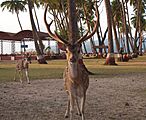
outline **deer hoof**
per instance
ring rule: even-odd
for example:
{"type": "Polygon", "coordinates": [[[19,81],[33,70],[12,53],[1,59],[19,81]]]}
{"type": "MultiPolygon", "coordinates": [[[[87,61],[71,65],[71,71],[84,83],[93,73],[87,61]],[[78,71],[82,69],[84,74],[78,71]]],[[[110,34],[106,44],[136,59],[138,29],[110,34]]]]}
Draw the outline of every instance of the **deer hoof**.
{"type": "Polygon", "coordinates": [[[76,115],[82,116],[82,114],[80,113],[76,113],[76,115]]]}
{"type": "Polygon", "coordinates": [[[68,118],[68,115],[65,115],[65,118],[68,118]]]}

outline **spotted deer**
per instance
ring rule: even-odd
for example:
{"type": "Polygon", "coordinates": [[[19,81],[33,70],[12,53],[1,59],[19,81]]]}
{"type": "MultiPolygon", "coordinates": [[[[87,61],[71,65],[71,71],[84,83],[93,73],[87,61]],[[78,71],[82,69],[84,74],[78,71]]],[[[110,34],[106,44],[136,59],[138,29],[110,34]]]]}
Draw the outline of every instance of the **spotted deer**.
{"type": "Polygon", "coordinates": [[[14,78],[14,82],[16,79],[16,74],[18,73],[19,74],[19,78],[21,83],[23,82],[23,75],[24,73],[27,80],[27,83],[30,84],[29,74],[28,73],[29,65],[31,62],[31,56],[27,54],[28,55],[24,55],[24,58],[17,61],[16,66],[16,68],[14,78]]]}
{"type": "Polygon", "coordinates": [[[86,96],[86,92],[88,88],[89,84],[89,77],[87,72],[84,68],[79,62],[79,61],[81,54],[81,43],[86,40],[93,36],[96,31],[96,29],[98,24],[97,20],[96,23],[94,20],[94,27],[92,32],[90,33],[88,32],[74,43],[68,41],[64,39],[55,32],[56,33],[52,33],[51,28],[50,28],[53,21],[50,23],[48,23],[46,17],[48,6],[48,4],[45,9],[44,16],[44,20],[49,36],[50,36],[55,40],[65,45],[66,47],[66,53],[67,65],[65,69],[63,77],[65,82],[64,86],[66,91],[68,95],[68,100],[67,109],[65,113],[65,118],[70,117],[70,120],[73,120],[73,113],[75,104],[76,104],[78,113],[81,116],[82,120],[85,120],[84,111],[85,102],[86,96]],[[79,104],[78,99],[82,100],[81,101],[80,107],[79,104]]]}

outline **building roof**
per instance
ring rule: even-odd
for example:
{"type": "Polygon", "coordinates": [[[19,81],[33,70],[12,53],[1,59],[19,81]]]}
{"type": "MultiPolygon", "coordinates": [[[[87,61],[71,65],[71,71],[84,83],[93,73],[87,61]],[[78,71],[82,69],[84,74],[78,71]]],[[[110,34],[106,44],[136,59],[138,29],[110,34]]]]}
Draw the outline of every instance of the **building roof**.
{"type": "MultiPolygon", "coordinates": [[[[17,33],[13,33],[0,31],[0,40],[17,41],[26,40],[27,41],[31,41],[33,38],[33,34],[31,30],[24,30],[22,31],[21,31],[17,33]]],[[[40,38],[40,39],[45,40],[49,37],[48,33],[42,32],[38,32],[38,34],[40,38]]]]}

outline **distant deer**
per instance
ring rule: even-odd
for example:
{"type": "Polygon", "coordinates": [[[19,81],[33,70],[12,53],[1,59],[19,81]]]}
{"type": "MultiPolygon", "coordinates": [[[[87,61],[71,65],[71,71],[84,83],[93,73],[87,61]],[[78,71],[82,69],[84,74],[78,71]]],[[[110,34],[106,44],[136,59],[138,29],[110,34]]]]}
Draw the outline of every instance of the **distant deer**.
{"type": "Polygon", "coordinates": [[[27,80],[27,83],[30,84],[29,74],[28,73],[29,65],[31,62],[31,55],[27,54],[23,56],[25,57],[22,59],[17,61],[16,65],[16,69],[14,77],[14,80],[16,80],[16,75],[18,71],[19,75],[19,77],[21,84],[23,81],[23,75],[24,73],[27,80]]]}
{"type": "Polygon", "coordinates": [[[64,75],[63,75],[65,82],[65,90],[67,91],[68,97],[68,102],[67,109],[65,114],[65,118],[69,117],[69,113],[70,115],[70,120],[73,120],[73,115],[74,105],[76,102],[78,114],[81,115],[82,119],[83,120],[85,120],[84,111],[85,102],[86,96],[86,92],[89,85],[89,77],[87,72],[82,65],[79,64],[79,61],[81,53],[80,54],[81,48],[81,43],[86,40],[93,36],[96,31],[96,30],[98,23],[96,20],[96,24],[94,21],[94,27],[92,33],[87,32],[84,36],[79,39],[74,43],[70,43],[69,41],[65,40],[59,36],[56,32],[54,33],[51,32],[50,27],[52,23],[52,21],[49,25],[47,22],[46,17],[48,6],[47,4],[44,14],[44,18],[45,24],[46,25],[49,36],[50,36],[55,40],[65,45],[66,46],[66,50],[67,66],[64,72],[64,75]],[[79,108],[78,98],[82,99],[81,100],[81,105],[79,108]]]}

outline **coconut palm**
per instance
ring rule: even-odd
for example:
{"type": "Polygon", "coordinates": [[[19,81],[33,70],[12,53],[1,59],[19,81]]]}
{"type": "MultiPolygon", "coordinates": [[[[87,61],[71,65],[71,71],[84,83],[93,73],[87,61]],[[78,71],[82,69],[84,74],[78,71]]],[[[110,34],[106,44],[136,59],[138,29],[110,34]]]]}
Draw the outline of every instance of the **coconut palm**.
{"type": "MultiPolygon", "coordinates": [[[[42,5],[41,1],[37,0],[32,0],[32,4],[33,2],[32,6],[33,4],[32,8],[34,11],[35,19],[36,17],[37,29],[40,33],[41,32],[39,23],[37,15],[35,6],[38,8],[40,8],[41,3],[42,5]]],[[[42,54],[44,51],[44,45],[42,40],[40,39],[38,41],[39,43],[39,47],[40,47],[42,54]]]]}
{"type": "Polygon", "coordinates": [[[125,5],[126,13],[127,17],[127,21],[128,31],[130,36],[129,41],[131,46],[132,52],[133,54],[134,51],[133,38],[132,34],[130,20],[129,11],[128,7],[129,9],[128,4],[128,0],[126,0],[125,5]]]}
{"type": "MultiPolygon", "coordinates": [[[[142,55],[142,38],[143,40],[142,36],[143,37],[142,33],[144,32],[142,31],[146,31],[146,25],[145,14],[142,14],[140,18],[140,22],[139,25],[140,27],[138,33],[139,31],[139,36],[137,40],[136,38],[136,43],[139,39],[139,45],[137,45],[137,51],[139,48],[140,55],[142,55]]],[[[136,17],[138,16],[134,16],[131,18],[131,22],[133,25],[134,27],[136,24],[136,17]]]]}
{"type": "MultiPolygon", "coordinates": [[[[121,13],[121,8],[120,1],[118,0],[114,0],[111,5],[113,14],[113,22],[112,20],[113,25],[114,37],[117,50],[117,53],[119,53],[120,49],[119,36],[118,38],[116,26],[116,22],[119,22],[119,16],[121,13]]],[[[120,57],[120,55],[117,56],[120,57]]],[[[118,59],[120,59],[119,57],[118,59]]]]}
{"type": "Polygon", "coordinates": [[[123,24],[123,30],[125,34],[126,41],[126,45],[128,56],[130,53],[130,49],[129,42],[128,29],[127,25],[126,16],[125,6],[126,2],[123,0],[122,1],[122,10],[123,24]]]}
{"type": "MultiPolygon", "coordinates": [[[[79,3],[82,2],[82,6],[80,7],[83,7],[83,11],[85,18],[89,20],[86,20],[87,28],[88,26],[88,31],[92,31],[93,28],[92,27],[91,21],[92,21],[94,17],[93,14],[94,9],[95,11],[94,5],[94,1],[92,0],[84,1],[83,3],[83,0],[79,1],[79,3]]],[[[95,47],[95,43],[92,37],[91,36],[90,41],[92,50],[94,54],[98,54],[96,48],[95,47]]]]}
{"type": "MultiPolygon", "coordinates": [[[[132,23],[135,29],[134,45],[134,52],[136,57],[137,55],[139,46],[138,45],[138,41],[139,39],[139,43],[142,44],[142,32],[144,28],[142,27],[144,26],[143,23],[146,24],[143,22],[145,18],[144,15],[145,17],[144,13],[145,15],[145,11],[146,1],[144,0],[130,0],[130,5],[133,5],[135,14],[133,18],[132,16],[132,23]]],[[[141,44],[140,46],[142,46],[141,44]]],[[[141,49],[140,51],[142,51],[141,49]]]]}
{"type": "Polygon", "coordinates": [[[19,25],[20,25],[21,30],[23,30],[22,27],[19,16],[19,11],[23,11],[22,12],[26,11],[25,4],[26,6],[26,1],[10,0],[9,1],[5,1],[1,3],[1,7],[4,8],[2,10],[6,9],[10,10],[8,11],[13,13],[11,14],[16,13],[19,25]]]}
{"type": "Polygon", "coordinates": [[[32,0],[33,4],[33,7],[34,11],[37,24],[38,30],[40,33],[40,26],[38,21],[37,12],[36,14],[35,4],[37,8],[40,8],[41,2],[38,0],[32,0]]]}
{"type": "MultiPolygon", "coordinates": [[[[1,3],[1,7],[4,8],[2,10],[8,9],[9,12],[11,12],[13,13],[11,14],[16,13],[18,22],[21,30],[23,30],[20,20],[19,16],[19,12],[22,11],[22,12],[26,11],[25,4],[26,6],[26,1],[11,0],[10,0],[9,1],[5,1],[1,3]]],[[[23,41],[24,46],[25,45],[25,42],[23,41]]],[[[26,51],[25,47],[24,47],[24,51],[26,51]]]]}
{"type": "Polygon", "coordinates": [[[30,18],[32,28],[34,41],[35,46],[37,54],[38,62],[41,64],[46,64],[47,63],[45,59],[44,55],[37,41],[40,39],[38,35],[37,30],[33,17],[33,11],[32,13],[33,4],[31,0],[27,0],[28,2],[28,6],[30,18]]]}
{"type": "Polygon", "coordinates": [[[110,65],[116,65],[115,61],[114,52],[113,42],[112,27],[112,12],[110,2],[110,0],[104,0],[105,4],[106,11],[107,17],[108,32],[108,55],[107,55],[105,64],[110,65]]]}

